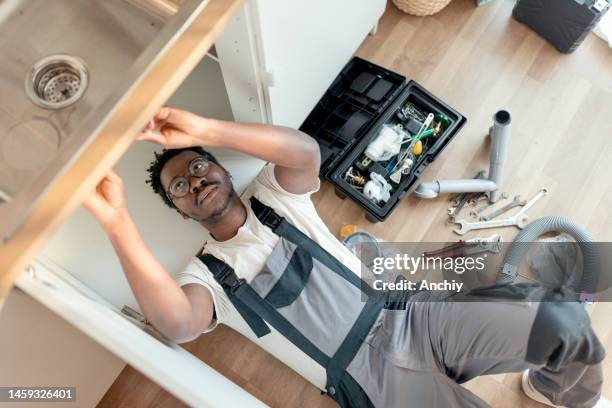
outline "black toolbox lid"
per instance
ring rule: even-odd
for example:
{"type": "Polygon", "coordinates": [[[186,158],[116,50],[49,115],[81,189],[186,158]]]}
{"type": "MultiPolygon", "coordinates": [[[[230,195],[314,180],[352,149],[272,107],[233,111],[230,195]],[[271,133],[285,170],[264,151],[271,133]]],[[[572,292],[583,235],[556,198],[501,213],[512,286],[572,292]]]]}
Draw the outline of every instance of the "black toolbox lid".
{"type": "Polygon", "coordinates": [[[354,57],[347,64],[333,82],[319,102],[303,123],[300,130],[315,138],[319,142],[321,153],[321,175],[326,177],[339,161],[356,143],[378,118],[381,113],[391,104],[404,87],[406,78],[399,74],[391,71],[358,57],[354,57]]]}

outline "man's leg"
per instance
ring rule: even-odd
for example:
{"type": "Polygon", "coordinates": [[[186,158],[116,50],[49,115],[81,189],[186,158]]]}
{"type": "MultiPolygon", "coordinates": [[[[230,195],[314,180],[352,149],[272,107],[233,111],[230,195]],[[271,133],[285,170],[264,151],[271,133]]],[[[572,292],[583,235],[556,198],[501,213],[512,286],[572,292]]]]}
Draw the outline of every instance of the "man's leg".
{"type": "Polygon", "coordinates": [[[535,388],[556,404],[571,407],[592,407],[599,398],[602,378],[599,364],[605,356],[603,348],[592,330],[588,316],[582,305],[573,302],[559,301],[562,297],[560,293],[548,291],[538,285],[517,285],[478,289],[469,293],[451,297],[446,301],[417,305],[412,312],[422,309],[428,313],[430,339],[441,368],[451,378],[460,383],[480,375],[522,371],[526,369],[534,369],[530,379],[535,388]]]}

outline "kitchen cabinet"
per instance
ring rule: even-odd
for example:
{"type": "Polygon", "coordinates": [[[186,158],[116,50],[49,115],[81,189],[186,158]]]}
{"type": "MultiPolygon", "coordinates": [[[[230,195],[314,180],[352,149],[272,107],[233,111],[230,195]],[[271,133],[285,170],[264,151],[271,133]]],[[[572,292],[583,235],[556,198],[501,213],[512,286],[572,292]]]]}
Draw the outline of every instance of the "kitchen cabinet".
{"type": "MultiPolygon", "coordinates": [[[[169,272],[178,273],[207,237],[199,225],[184,220],[166,207],[144,182],[145,170],[157,146],[146,143],[131,143],[141,126],[164,103],[222,119],[277,124],[298,127],[383,13],[386,1],[382,0],[353,1],[253,0],[243,3],[238,0],[210,0],[206,8],[126,98],[92,143],[86,147],[70,168],[53,184],[11,240],[0,246],[0,298],[14,284],[87,335],[191,406],[255,406],[263,404],[179,346],[166,343],[142,328],[138,321],[120,311],[126,305],[138,312],[138,307],[110,244],[93,219],[79,206],[86,194],[109,169],[114,167],[124,179],[130,211],[148,246],[169,272]],[[217,57],[203,57],[214,41],[217,57]],[[219,64],[214,76],[210,69],[213,59],[219,64]]],[[[233,174],[237,191],[242,191],[265,163],[235,152],[212,151],[233,174]]]]}

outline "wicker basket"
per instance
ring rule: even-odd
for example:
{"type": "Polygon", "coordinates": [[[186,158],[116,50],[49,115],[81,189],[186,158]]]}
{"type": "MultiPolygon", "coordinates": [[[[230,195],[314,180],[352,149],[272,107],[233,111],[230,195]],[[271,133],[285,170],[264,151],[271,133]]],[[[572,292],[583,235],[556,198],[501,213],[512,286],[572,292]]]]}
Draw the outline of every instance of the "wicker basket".
{"type": "Polygon", "coordinates": [[[401,10],[406,13],[413,15],[420,16],[425,16],[434,14],[438,12],[448,5],[451,0],[392,0],[395,5],[401,10]]]}

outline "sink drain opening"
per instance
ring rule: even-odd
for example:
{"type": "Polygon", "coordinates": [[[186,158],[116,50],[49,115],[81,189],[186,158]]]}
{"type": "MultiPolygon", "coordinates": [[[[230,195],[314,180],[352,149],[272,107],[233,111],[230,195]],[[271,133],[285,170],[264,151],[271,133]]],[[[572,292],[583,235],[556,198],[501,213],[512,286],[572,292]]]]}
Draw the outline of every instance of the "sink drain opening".
{"type": "Polygon", "coordinates": [[[26,79],[26,92],[28,96],[35,104],[46,109],[62,109],[76,103],[84,94],[88,85],[88,71],[83,61],[76,57],[64,54],[49,55],[35,63],[28,75],[26,79]]]}

